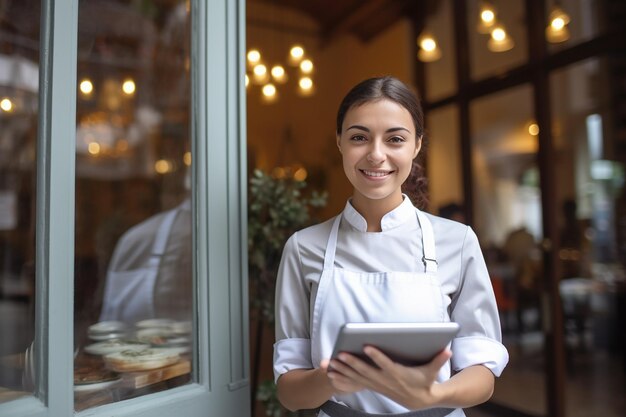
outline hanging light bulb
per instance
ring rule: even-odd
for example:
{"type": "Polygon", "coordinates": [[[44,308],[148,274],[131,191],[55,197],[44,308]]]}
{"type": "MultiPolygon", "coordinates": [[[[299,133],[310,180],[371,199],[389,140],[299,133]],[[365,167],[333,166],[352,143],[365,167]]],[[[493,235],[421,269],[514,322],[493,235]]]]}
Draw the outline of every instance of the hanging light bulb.
{"type": "Polygon", "coordinates": [[[248,64],[253,68],[256,64],[260,63],[261,57],[261,55],[259,51],[255,49],[250,49],[247,54],[247,58],[248,64]]]}
{"type": "Polygon", "coordinates": [[[0,101],[0,109],[5,112],[10,112],[12,111],[14,107],[13,102],[8,98],[6,97],[1,100],[0,101]]]}
{"type": "Polygon", "coordinates": [[[479,17],[477,27],[477,31],[482,34],[489,34],[495,25],[496,23],[496,15],[494,7],[488,2],[483,1],[479,10],[479,17]]]}
{"type": "Polygon", "coordinates": [[[269,75],[267,69],[267,67],[263,64],[258,64],[254,66],[253,71],[253,81],[257,84],[262,84],[266,83],[269,79],[269,75]]]}
{"type": "Polygon", "coordinates": [[[420,35],[417,41],[419,48],[417,55],[418,59],[423,62],[433,62],[441,58],[441,50],[438,45],[434,37],[429,32],[425,31],[420,35]]]}
{"type": "Polygon", "coordinates": [[[302,60],[304,56],[304,49],[299,45],[294,45],[290,50],[288,60],[289,64],[293,66],[298,66],[302,60]]]}
{"type": "Polygon", "coordinates": [[[304,59],[300,64],[300,69],[303,74],[308,74],[312,73],[313,69],[313,64],[311,60],[309,59],[304,59]]]}
{"type": "Polygon", "coordinates": [[[273,103],[277,98],[277,91],[274,85],[270,83],[267,84],[262,87],[262,97],[264,102],[269,103],[273,103]]]}
{"type": "Polygon", "coordinates": [[[284,84],[286,82],[288,78],[284,68],[280,65],[276,65],[272,67],[271,72],[272,77],[274,81],[280,84],[284,84]]]}
{"type": "Polygon", "coordinates": [[[558,43],[566,41],[571,37],[567,26],[570,21],[569,15],[563,11],[563,9],[558,5],[553,6],[549,18],[549,23],[545,31],[547,40],[551,43],[558,43]]]}
{"type": "Polygon", "coordinates": [[[490,37],[488,41],[488,49],[493,52],[504,52],[509,50],[514,47],[514,42],[510,36],[507,33],[503,25],[496,25],[492,31],[490,37]]]}
{"type": "Polygon", "coordinates": [[[314,86],[313,81],[310,77],[306,76],[299,79],[299,94],[306,97],[312,95],[314,91],[314,86]]]}

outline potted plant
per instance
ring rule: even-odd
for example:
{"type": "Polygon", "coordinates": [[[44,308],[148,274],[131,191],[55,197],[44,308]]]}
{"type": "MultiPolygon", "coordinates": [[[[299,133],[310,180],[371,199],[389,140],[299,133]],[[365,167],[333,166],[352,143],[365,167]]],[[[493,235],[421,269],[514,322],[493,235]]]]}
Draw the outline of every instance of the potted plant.
{"type": "Polygon", "coordinates": [[[266,414],[275,417],[282,416],[284,411],[277,400],[273,381],[265,381],[259,386],[259,367],[264,328],[274,324],[274,298],[276,278],[284,244],[293,233],[311,224],[312,220],[311,213],[312,209],[323,207],[326,203],[326,193],[313,192],[309,195],[303,194],[307,183],[295,179],[291,176],[276,178],[259,170],[255,170],[249,182],[248,233],[250,301],[250,307],[252,322],[256,322],[256,335],[253,348],[252,393],[252,415],[254,415],[254,404],[257,399],[264,403],[266,414]]]}

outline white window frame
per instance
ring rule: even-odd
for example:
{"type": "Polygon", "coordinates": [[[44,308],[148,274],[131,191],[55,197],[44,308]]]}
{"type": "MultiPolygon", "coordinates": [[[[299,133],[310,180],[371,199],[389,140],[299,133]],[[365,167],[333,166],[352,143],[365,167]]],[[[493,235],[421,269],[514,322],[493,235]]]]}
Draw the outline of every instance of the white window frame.
{"type": "Polygon", "coordinates": [[[192,0],[192,126],[194,242],[195,328],[198,336],[192,383],[181,387],[75,413],[73,394],[73,341],[75,166],[78,0],[42,0],[41,31],[39,123],[37,173],[36,283],[37,299],[35,339],[38,381],[35,396],[0,404],[0,416],[25,417],[107,416],[130,417],[250,415],[248,335],[246,169],[244,60],[245,40],[245,0],[192,0]]]}

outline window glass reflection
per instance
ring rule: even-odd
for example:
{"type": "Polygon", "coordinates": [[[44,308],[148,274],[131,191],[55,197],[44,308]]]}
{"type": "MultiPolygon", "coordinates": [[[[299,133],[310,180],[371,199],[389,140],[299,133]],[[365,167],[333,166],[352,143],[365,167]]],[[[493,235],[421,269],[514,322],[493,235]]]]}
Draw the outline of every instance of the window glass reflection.
{"type": "MultiPolygon", "coordinates": [[[[559,227],[560,232],[558,252],[560,279],[559,287],[563,311],[566,379],[567,416],[579,417],[601,413],[607,416],[623,415],[623,390],[626,380],[625,358],[623,330],[626,277],[623,257],[619,256],[618,223],[625,213],[619,209],[619,196],[624,194],[624,168],[613,148],[608,145],[612,133],[620,124],[611,122],[615,116],[612,112],[619,106],[611,106],[610,82],[617,80],[618,73],[610,60],[591,59],[555,72],[551,75],[553,131],[556,152],[555,171],[558,185],[555,199],[560,210],[559,227]]],[[[615,93],[617,103],[624,98],[615,93]]]]}
{"type": "Polygon", "coordinates": [[[80,1],[77,76],[75,303],[75,406],[77,410],[175,387],[190,382],[192,336],[192,241],[190,187],[190,36],[189,1],[152,2],[102,1],[80,1]]]}
{"type": "Polygon", "coordinates": [[[545,340],[541,325],[542,319],[540,296],[544,278],[541,252],[539,246],[542,236],[541,204],[537,160],[538,143],[533,119],[532,92],[530,86],[524,85],[473,101],[471,108],[472,144],[472,173],[474,197],[474,224],[482,244],[501,318],[504,343],[510,353],[510,361],[506,372],[497,380],[493,401],[533,415],[545,415],[547,407],[545,393],[546,387],[545,340]],[[519,386],[524,386],[525,396],[519,396],[519,386]]]}
{"type": "Polygon", "coordinates": [[[31,394],[36,380],[31,360],[25,359],[35,357],[32,346],[35,324],[35,217],[36,195],[36,153],[38,118],[40,2],[35,0],[17,2],[0,2],[0,336],[0,403],[31,394]]]}

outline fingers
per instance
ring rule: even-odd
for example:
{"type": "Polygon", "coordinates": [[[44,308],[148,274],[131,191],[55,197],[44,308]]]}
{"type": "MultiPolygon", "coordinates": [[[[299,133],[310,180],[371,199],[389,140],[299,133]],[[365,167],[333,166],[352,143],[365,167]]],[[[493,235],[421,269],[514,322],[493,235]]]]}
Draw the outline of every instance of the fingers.
{"type": "Polygon", "coordinates": [[[429,367],[433,372],[438,372],[450,358],[452,356],[452,352],[448,349],[444,349],[432,359],[430,363],[425,366],[429,367]]]}
{"type": "Polygon", "coordinates": [[[364,349],[364,353],[373,360],[378,367],[382,369],[387,369],[393,366],[394,362],[380,350],[372,346],[366,346],[364,349]]]}
{"type": "Polygon", "coordinates": [[[322,359],[320,362],[320,368],[324,369],[324,370],[328,371],[330,369],[328,369],[330,361],[329,359],[322,359]]]}

